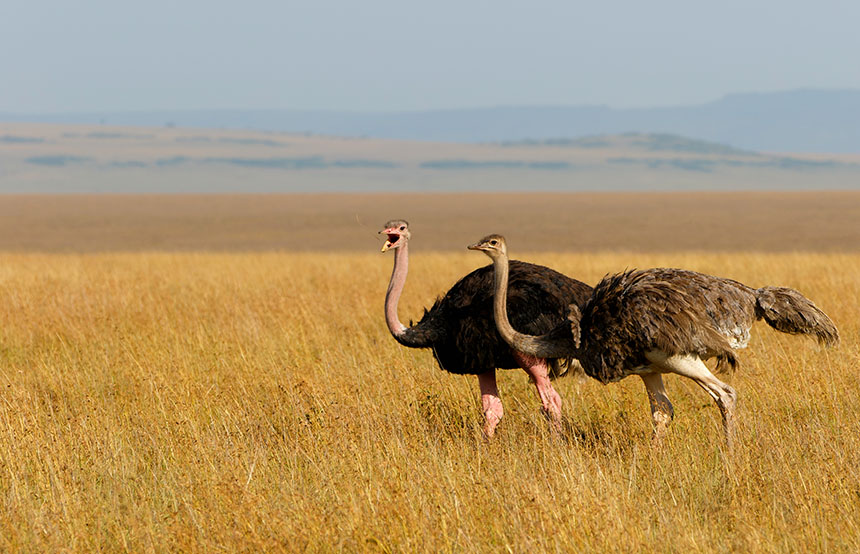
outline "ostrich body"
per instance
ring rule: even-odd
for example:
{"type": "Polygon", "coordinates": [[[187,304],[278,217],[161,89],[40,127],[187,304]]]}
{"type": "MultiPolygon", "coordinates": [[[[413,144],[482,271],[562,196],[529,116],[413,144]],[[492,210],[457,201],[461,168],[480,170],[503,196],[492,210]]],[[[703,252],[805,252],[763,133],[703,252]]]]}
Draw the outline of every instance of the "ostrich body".
{"type": "MultiPolygon", "coordinates": [[[[566,372],[569,367],[578,365],[570,356],[536,357],[513,350],[497,332],[493,314],[493,267],[489,265],[471,272],[460,280],[426,312],[417,324],[407,327],[397,317],[397,307],[406,279],[408,268],[408,246],[410,235],[407,221],[395,220],[387,223],[380,233],[388,236],[382,251],[394,250],[394,265],[385,300],[385,317],[390,332],[401,345],[414,348],[430,348],[440,368],[451,373],[478,375],[484,419],[483,431],[486,437],[492,437],[503,412],[495,375],[495,369],[523,368],[534,382],[545,413],[556,429],[560,424],[562,399],[552,386],[550,379],[566,372]]],[[[512,324],[527,333],[545,333],[567,321],[570,305],[580,305],[590,296],[592,287],[545,267],[517,261],[510,261],[509,303],[516,309],[512,324]]]]}
{"type": "Polygon", "coordinates": [[[498,235],[491,235],[468,248],[482,251],[492,258],[495,271],[495,318],[499,332],[514,349],[531,355],[549,357],[572,356],[579,360],[586,374],[606,384],[636,373],[643,379],[649,396],[656,441],[661,438],[673,416],[673,409],[663,385],[662,374],[673,373],[690,378],[707,391],[720,408],[728,449],[732,447],[733,419],[737,395],[733,388],[716,378],[703,362],[716,357],[718,370],[737,365],[734,349],[747,347],[751,325],[762,318],[772,327],[786,333],[812,335],[825,345],[838,343],[838,331],[828,316],[796,290],[779,287],[752,288],[736,281],[685,270],[661,268],[629,271],[604,277],[595,287],[591,296],[582,306],[572,306],[568,322],[542,336],[526,335],[515,330],[508,321],[506,301],[508,262],[505,239],[498,235]]]}

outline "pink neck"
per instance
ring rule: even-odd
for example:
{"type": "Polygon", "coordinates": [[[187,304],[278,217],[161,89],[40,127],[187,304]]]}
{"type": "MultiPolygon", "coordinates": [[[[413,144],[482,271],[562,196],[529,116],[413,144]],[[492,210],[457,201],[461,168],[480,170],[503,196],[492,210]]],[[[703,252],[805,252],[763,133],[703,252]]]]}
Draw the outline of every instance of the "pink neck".
{"type": "Polygon", "coordinates": [[[398,302],[405,284],[408,268],[408,242],[404,242],[403,245],[395,249],[394,256],[394,265],[387,292],[385,302],[385,312],[386,322],[391,333],[396,337],[400,336],[406,331],[406,327],[398,320],[397,311],[398,302]]]}

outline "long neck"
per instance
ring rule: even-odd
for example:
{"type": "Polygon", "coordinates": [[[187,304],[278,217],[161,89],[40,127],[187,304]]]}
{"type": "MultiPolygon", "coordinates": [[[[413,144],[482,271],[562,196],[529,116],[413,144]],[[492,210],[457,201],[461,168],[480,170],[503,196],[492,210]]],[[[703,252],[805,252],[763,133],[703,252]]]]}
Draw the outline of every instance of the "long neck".
{"type": "Polygon", "coordinates": [[[405,326],[399,319],[397,313],[398,302],[405,284],[408,268],[408,241],[403,246],[396,248],[394,254],[394,265],[385,300],[385,314],[386,322],[390,332],[399,343],[407,347],[420,348],[431,347],[439,337],[438,330],[434,328],[433,322],[423,320],[417,325],[410,327],[405,326]]]}
{"type": "Polygon", "coordinates": [[[406,332],[406,326],[401,323],[398,317],[397,312],[398,303],[404,287],[408,271],[408,241],[394,250],[394,265],[386,295],[385,302],[385,314],[386,322],[390,332],[395,338],[400,337],[406,332]]]}
{"type": "Polygon", "coordinates": [[[498,332],[511,347],[520,352],[543,358],[560,358],[570,356],[575,347],[571,341],[560,340],[550,340],[549,335],[539,336],[526,335],[515,330],[508,319],[507,308],[507,295],[509,275],[509,261],[506,254],[501,254],[493,259],[494,273],[494,316],[498,332]]]}

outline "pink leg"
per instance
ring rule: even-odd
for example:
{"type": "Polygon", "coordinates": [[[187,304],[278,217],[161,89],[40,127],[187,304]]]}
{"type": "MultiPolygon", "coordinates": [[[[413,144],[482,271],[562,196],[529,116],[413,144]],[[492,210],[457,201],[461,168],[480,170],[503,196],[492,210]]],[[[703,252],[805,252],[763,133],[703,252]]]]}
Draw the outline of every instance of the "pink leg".
{"type": "Polygon", "coordinates": [[[514,358],[521,367],[528,373],[535,385],[542,404],[542,410],[549,420],[554,430],[561,431],[561,426],[562,400],[560,396],[554,389],[548,376],[549,372],[549,368],[545,359],[539,358],[511,350],[514,358]]]}
{"type": "Polygon", "coordinates": [[[503,416],[503,408],[496,382],[495,370],[491,370],[478,375],[479,384],[481,393],[482,408],[485,418],[485,422],[482,430],[485,437],[489,439],[493,437],[497,425],[503,416]]]}

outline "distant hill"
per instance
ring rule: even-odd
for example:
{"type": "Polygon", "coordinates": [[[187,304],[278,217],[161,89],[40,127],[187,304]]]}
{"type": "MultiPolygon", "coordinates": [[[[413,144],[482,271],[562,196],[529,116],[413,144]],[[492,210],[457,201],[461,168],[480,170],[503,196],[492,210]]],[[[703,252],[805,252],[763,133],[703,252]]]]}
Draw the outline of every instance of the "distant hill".
{"type": "Polygon", "coordinates": [[[256,110],[153,111],[62,114],[0,114],[0,121],[13,122],[86,123],[117,125],[169,126],[208,128],[245,129],[344,136],[455,142],[479,142],[544,141],[552,139],[573,139],[590,135],[620,134],[632,132],[677,134],[751,150],[843,153],[860,152],[860,90],[796,90],[772,93],[733,94],[716,101],[700,105],[656,108],[616,109],[603,106],[545,107],[504,107],[413,112],[369,113],[338,111],[256,110]]]}
{"type": "Polygon", "coordinates": [[[169,192],[404,192],[489,191],[799,190],[856,189],[860,186],[860,154],[767,153],[740,149],[719,143],[667,133],[634,133],[593,135],[576,139],[549,139],[476,143],[353,138],[255,131],[172,127],[115,126],[92,124],[0,123],[0,193],[169,192]]]}

